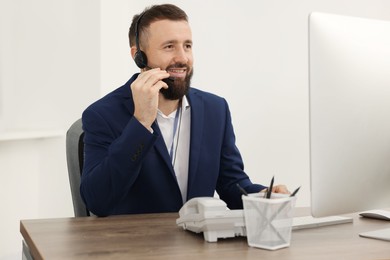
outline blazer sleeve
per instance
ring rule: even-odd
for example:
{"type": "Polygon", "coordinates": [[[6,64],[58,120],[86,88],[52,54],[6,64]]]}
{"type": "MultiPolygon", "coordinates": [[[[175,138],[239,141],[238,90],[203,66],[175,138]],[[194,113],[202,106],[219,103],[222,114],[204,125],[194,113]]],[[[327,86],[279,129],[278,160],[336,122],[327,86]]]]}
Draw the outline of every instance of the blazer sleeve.
{"type": "Polygon", "coordinates": [[[122,132],[118,133],[117,129],[113,129],[114,122],[111,122],[112,118],[103,116],[91,108],[87,108],[84,112],[82,117],[85,136],[84,137],[84,165],[80,189],[81,195],[88,209],[95,214],[101,216],[110,215],[117,204],[128,192],[137,178],[141,168],[142,160],[154,143],[158,135],[156,132],[152,134],[133,117],[127,120],[122,132]]]}
{"type": "Polygon", "coordinates": [[[220,167],[220,171],[217,186],[217,191],[221,199],[225,201],[230,209],[242,209],[243,205],[240,191],[237,186],[238,183],[242,187],[249,193],[253,193],[258,192],[267,187],[259,184],[253,184],[248,176],[244,171],[244,164],[239,150],[236,145],[236,140],[233,128],[230,111],[227,103],[224,99],[225,103],[225,130],[223,134],[223,141],[221,150],[220,167]]]}

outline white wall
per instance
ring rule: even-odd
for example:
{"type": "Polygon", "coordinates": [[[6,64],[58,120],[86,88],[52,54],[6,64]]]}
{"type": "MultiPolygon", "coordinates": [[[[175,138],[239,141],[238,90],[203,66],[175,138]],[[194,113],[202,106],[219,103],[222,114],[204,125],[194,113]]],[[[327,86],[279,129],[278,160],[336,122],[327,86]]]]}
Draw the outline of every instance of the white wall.
{"type": "Polygon", "coordinates": [[[22,238],[19,231],[19,219],[63,217],[73,216],[73,212],[67,172],[65,150],[65,133],[71,123],[80,117],[83,109],[100,95],[100,2],[92,0],[79,1],[75,0],[0,0],[0,175],[1,179],[0,200],[1,209],[0,234],[0,259],[21,259],[22,238]]]}
{"type": "MultiPolygon", "coordinates": [[[[0,0],[0,172],[2,184],[0,200],[2,211],[0,226],[0,259],[20,259],[21,239],[18,220],[32,218],[64,217],[73,215],[66,168],[64,132],[87,105],[97,98],[124,83],[137,69],[130,58],[127,37],[128,28],[133,14],[140,12],[147,5],[166,1],[126,0],[82,0],[0,0]],[[43,138],[29,138],[33,129],[33,135],[43,138]]],[[[246,0],[180,1],[176,0],[171,2],[180,6],[188,13],[193,31],[195,62],[194,86],[224,96],[229,102],[234,122],[238,145],[244,158],[246,170],[255,182],[267,183],[274,174],[278,183],[285,183],[292,189],[302,184],[297,204],[305,206],[309,205],[308,99],[307,16],[312,10],[384,19],[390,19],[390,1],[380,0],[246,0]]]]}

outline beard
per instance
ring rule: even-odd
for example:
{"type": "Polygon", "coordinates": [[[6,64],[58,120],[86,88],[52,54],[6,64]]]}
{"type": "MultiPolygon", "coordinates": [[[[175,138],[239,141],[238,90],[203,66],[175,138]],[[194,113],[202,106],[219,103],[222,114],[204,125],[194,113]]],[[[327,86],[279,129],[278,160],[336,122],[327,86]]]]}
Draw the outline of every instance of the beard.
{"type": "Polygon", "coordinates": [[[164,98],[168,100],[176,100],[180,99],[185,95],[188,93],[190,86],[191,79],[193,75],[193,68],[190,69],[190,67],[186,65],[182,64],[173,64],[175,65],[171,65],[166,68],[167,72],[170,68],[181,68],[185,67],[187,72],[187,74],[185,78],[184,79],[180,78],[169,78],[162,80],[168,85],[168,89],[161,88],[160,91],[164,98]]]}

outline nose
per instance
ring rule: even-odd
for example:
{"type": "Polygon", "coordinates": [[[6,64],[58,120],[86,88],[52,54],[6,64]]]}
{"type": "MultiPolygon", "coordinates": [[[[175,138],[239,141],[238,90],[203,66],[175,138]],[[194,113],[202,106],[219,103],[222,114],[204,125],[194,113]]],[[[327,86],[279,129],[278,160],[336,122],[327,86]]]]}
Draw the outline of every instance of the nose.
{"type": "Polygon", "coordinates": [[[187,50],[183,47],[179,48],[177,48],[175,54],[174,58],[174,62],[177,63],[187,64],[190,59],[191,55],[191,52],[187,50]]]}

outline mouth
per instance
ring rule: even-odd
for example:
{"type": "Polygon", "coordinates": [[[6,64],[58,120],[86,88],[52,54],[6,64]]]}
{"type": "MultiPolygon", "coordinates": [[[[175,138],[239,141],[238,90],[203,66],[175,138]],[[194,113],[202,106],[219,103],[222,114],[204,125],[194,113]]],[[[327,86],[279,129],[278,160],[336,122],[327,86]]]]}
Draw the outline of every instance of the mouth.
{"type": "Polygon", "coordinates": [[[187,70],[186,68],[171,68],[167,69],[167,71],[170,75],[171,77],[178,78],[184,78],[186,76],[187,70]]]}

